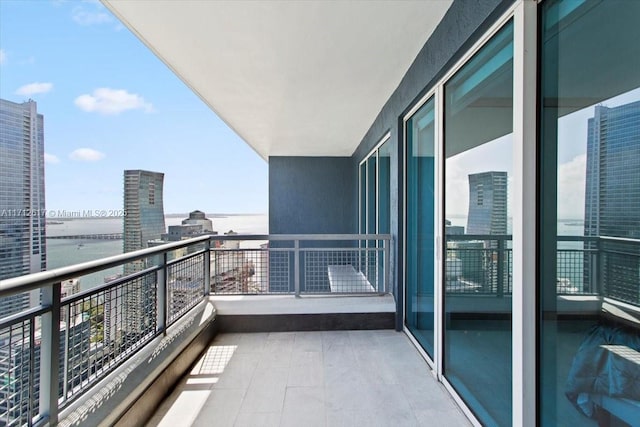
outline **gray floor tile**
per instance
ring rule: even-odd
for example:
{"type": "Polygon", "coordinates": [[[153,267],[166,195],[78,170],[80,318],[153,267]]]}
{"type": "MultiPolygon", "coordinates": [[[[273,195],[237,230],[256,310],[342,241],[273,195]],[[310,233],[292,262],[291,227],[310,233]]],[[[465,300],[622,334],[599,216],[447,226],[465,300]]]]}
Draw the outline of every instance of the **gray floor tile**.
{"type": "Polygon", "coordinates": [[[206,427],[214,425],[217,427],[233,426],[237,417],[246,391],[243,389],[221,389],[219,390],[213,390],[193,424],[194,427],[206,427]]]}
{"type": "Polygon", "coordinates": [[[324,366],[322,360],[322,352],[297,352],[292,354],[291,367],[290,365],[287,386],[324,386],[324,366]]]}
{"type": "Polygon", "coordinates": [[[472,425],[458,408],[447,409],[433,408],[434,409],[415,411],[416,417],[419,426],[429,427],[436,425],[444,427],[464,427],[472,425]]]}
{"type": "Polygon", "coordinates": [[[293,427],[306,426],[326,426],[325,398],[323,387],[287,387],[285,397],[281,421],[281,426],[293,427]]]}
{"type": "Polygon", "coordinates": [[[293,352],[322,352],[323,346],[322,336],[322,332],[304,332],[300,333],[296,333],[295,339],[293,345],[293,352]]]}
{"type": "Polygon", "coordinates": [[[444,389],[431,374],[430,369],[405,335],[392,331],[336,331],[331,332],[260,333],[256,334],[220,334],[205,355],[193,368],[190,375],[161,406],[148,425],[161,426],[176,422],[180,425],[207,426],[347,426],[352,427],[437,425],[442,426],[470,425],[444,389]]]}
{"type": "Polygon", "coordinates": [[[236,427],[278,427],[280,424],[281,413],[279,412],[263,413],[250,412],[246,413],[240,413],[238,416],[234,425],[236,427]]]}

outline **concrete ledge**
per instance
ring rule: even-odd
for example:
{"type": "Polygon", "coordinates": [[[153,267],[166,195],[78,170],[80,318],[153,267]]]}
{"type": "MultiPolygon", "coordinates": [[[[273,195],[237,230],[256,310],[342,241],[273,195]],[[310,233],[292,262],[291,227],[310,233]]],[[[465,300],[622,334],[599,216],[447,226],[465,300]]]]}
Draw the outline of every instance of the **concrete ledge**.
{"type": "Polygon", "coordinates": [[[298,297],[288,294],[283,295],[211,295],[210,300],[214,305],[218,315],[266,315],[289,314],[323,314],[346,313],[395,313],[396,308],[394,296],[390,294],[348,295],[305,295],[298,297]]]}
{"type": "Polygon", "coordinates": [[[104,426],[119,425],[123,426],[142,425],[152,416],[156,408],[215,336],[218,326],[215,309],[211,301],[205,300],[198,305],[168,329],[166,335],[158,337],[102,380],[87,393],[80,397],[61,412],[58,426],[104,426]]]}
{"type": "Polygon", "coordinates": [[[395,329],[395,313],[383,312],[376,313],[339,313],[317,314],[245,315],[218,315],[217,320],[220,332],[276,332],[309,331],[352,330],[364,330],[395,329]]]}
{"type": "Polygon", "coordinates": [[[395,300],[391,294],[374,294],[361,296],[317,295],[306,295],[299,297],[292,295],[210,296],[210,299],[216,307],[220,332],[270,332],[336,330],[395,329],[395,300]]]}

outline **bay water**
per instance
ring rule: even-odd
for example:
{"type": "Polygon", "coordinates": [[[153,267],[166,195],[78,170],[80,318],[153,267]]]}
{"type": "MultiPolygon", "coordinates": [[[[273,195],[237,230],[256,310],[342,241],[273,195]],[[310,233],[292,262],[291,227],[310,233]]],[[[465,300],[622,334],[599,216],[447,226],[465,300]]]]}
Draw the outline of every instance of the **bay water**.
{"type": "MultiPolygon", "coordinates": [[[[48,239],[47,241],[47,269],[49,270],[112,256],[123,253],[123,240],[65,239],[48,239]]],[[[93,234],[100,234],[123,233],[123,218],[73,218],[73,219],[55,220],[47,224],[47,236],[67,236],[93,234]]],[[[207,217],[213,221],[213,227],[220,235],[231,230],[240,234],[268,234],[268,216],[264,214],[214,214],[207,217]]],[[[81,290],[89,289],[104,282],[104,278],[122,273],[122,267],[116,267],[81,277],[80,282],[81,290]]],[[[173,215],[165,216],[165,225],[179,225],[188,215],[173,215]]]]}

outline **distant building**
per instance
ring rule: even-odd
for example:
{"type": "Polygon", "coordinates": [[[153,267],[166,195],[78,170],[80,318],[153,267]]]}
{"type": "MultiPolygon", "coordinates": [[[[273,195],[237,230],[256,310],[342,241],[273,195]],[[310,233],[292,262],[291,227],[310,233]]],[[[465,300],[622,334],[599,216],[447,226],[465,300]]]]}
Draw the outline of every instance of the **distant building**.
{"type": "MultiPolygon", "coordinates": [[[[61,282],[61,298],[63,299],[71,296],[79,292],[80,292],[80,280],[76,278],[61,282]]],[[[61,321],[70,323],[75,320],[76,316],[80,314],[78,307],[74,304],[71,311],[67,314],[67,310],[68,310],[66,306],[61,307],[61,321]],[[68,315],[69,317],[67,320],[68,315]]]]}
{"type": "MultiPolygon", "coordinates": [[[[158,240],[165,231],[165,225],[163,203],[163,186],[164,174],[160,173],[141,170],[124,170],[124,209],[126,213],[124,218],[123,251],[125,253],[149,247],[148,241],[158,240]]],[[[148,273],[128,282],[115,292],[110,293],[105,309],[109,308],[108,318],[111,325],[109,334],[123,340],[136,340],[141,336],[151,332],[154,327],[155,317],[152,313],[155,305],[155,273],[148,273]],[[123,310],[122,315],[117,315],[117,310],[123,310]],[[123,324],[114,319],[125,319],[123,324]]],[[[144,259],[126,264],[124,268],[124,274],[128,275],[143,270],[145,266],[144,259]]]]}
{"type": "MultiPolygon", "coordinates": [[[[163,186],[164,174],[160,173],[141,170],[124,170],[124,209],[126,213],[124,219],[123,242],[123,252],[125,253],[149,247],[147,241],[160,239],[165,230],[165,224],[163,204],[163,186]]],[[[139,263],[129,267],[129,272],[125,266],[125,273],[139,270],[143,266],[139,263]]]]}
{"type": "MultiPolygon", "coordinates": [[[[31,376],[29,359],[30,355],[29,337],[23,338],[19,336],[3,342],[0,346],[0,413],[2,417],[0,424],[10,426],[30,425],[29,400],[26,394],[31,376]]],[[[59,371],[59,379],[58,390],[60,397],[63,393],[64,372],[65,366],[64,361],[65,353],[68,357],[67,371],[68,375],[68,387],[72,388],[87,380],[92,373],[89,368],[90,364],[90,320],[81,320],[69,328],[62,322],[60,328],[59,371]],[[69,340],[65,338],[69,329],[69,340]],[[69,348],[65,348],[68,342],[69,348]]],[[[35,395],[38,396],[40,383],[41,330],[35,331],[33,386],[35,395]]],[[[36,397],[34,401],[33,413],[38,413],[39,401],[36,397]]]]}
{"type": "Polygon", "coordinates": [[[507,172],[501,172],[492,171],[469,175],[469,206],[467,224],[467,234],[479,234],[483,235],[492,234],[507,234],[507,172]]]}
{"type": "MultiPolygon", "coordinates": [[[[588,119],[585,195],[585,213],[584,236],[604,236],[640,239],[640,149],[640,101],[611,108],[603,106],[595,106],[594,117],[588,119]]],[[[627,257],[625,263],[608,265],[612,281],[617,282],[616,289],[609,289],[609,295],[614,296],[618,291],[623,300],[630,294],[637,293],[637,284],[640,279],[640,264],[637,257],[627,257]]],[[[584,284],[594,284],[591,278],[595,273],[592,257],[584,256],[584,284]]],[[[606,249],[624,253],[629,251],[629,246],[621,243],[608,242],[606,249]]],[[[597,242],[585,242],[585,251],[598,250],[597,242]]]]}
{"type": "MultiPolygon", "coordinates": [[[[469,207],[467,223],[467,235],[507,235],[507,172],[499,171],[490,171],[469,175],[469,207]]],[[[465,254],[463,273],[477,283],[482,283],[485,291],[490,292],[496,292],[500,286],[504,287],[508,282],[508,268],[505,268],[506,254],[505,241],[485,239],[482,242],[468,242],[466,248],[461,253],[465,254]],[[502,274],[499,273],[502,266],[502,274]],[[480,249],[484,245],[484,250],[480,249]]],[[[462,242],[458,242],[458,246],[462,247],[462,242]]]]}
{"type": "Polygon", "coordinates": [[[640,238],[640,162],[640,101],[613,108],[596,105],[593,118],[588,119],[586,184],[585,189],[585,236],[605,236],[635,238],[640,238]]]}
{"type": "MultiPolygon", "coordinates": [[[[46,266],[45,221],[44,144],[43,114],[37,114],[37,103],[31,100],[23,103],[17,103],[0,99],[0,280],[16,277],[45,270],[46,266]]],[[[0,318],[21,311],[38,302],[39,293],[31,292],[0,298],[0,318]]]]}
{"type": "Polygon", "coordinates": [[[445,234],[448,235],[463,235],[465,234],[465,230],[464,226],[460,226],[446,225],[445,228],[445,234]]]}
{"type": "Polygon", "coordinates": [[[183,220],[181,225],[201,225],[204,233],[212,233],[214,232],[213,228],[213,224],[211,220],[207,218],[205,213],[198,210],[196,210],[189,213],[189,218],[183,220]]]}

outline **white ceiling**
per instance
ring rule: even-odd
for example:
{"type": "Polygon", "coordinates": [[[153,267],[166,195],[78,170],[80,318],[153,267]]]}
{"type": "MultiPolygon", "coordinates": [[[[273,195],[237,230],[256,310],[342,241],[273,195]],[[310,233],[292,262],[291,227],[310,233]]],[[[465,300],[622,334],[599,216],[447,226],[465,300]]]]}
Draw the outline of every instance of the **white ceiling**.
{"type": "Polygon", "coordinates": [[[223,120],[261,156],[266,159],[270,156],[350,156],[451,4],[453,0],[385,1],[217,1],[191,0],[137,1],[101,0],[105,5],[197,94],[223,120]]]}

